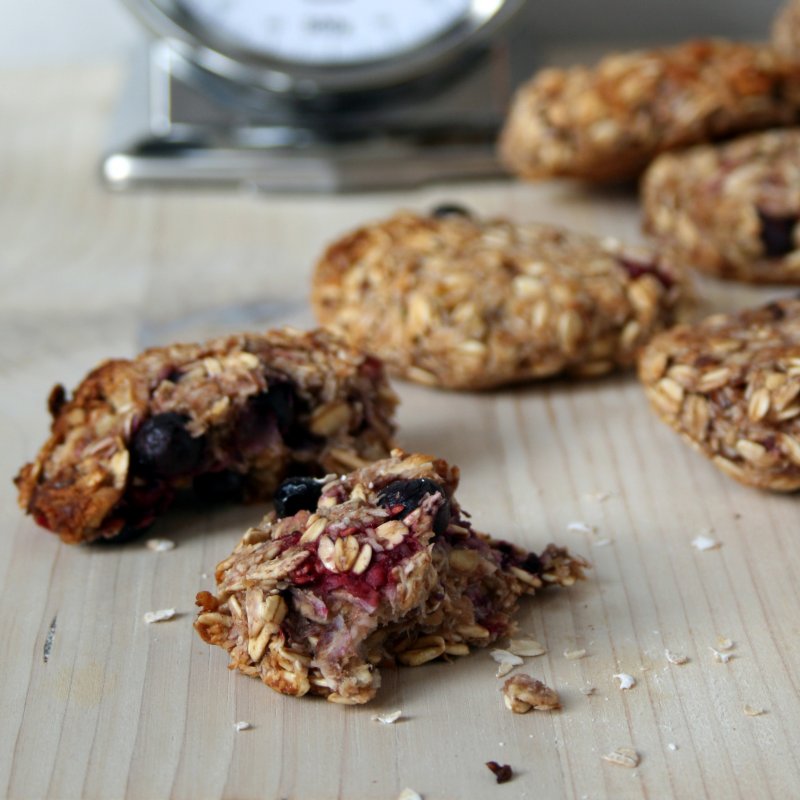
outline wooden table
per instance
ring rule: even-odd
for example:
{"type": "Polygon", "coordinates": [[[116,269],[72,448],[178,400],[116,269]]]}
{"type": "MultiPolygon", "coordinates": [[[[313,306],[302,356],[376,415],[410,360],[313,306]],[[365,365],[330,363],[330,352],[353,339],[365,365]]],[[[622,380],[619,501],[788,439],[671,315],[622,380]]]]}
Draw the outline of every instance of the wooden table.
{"type": "MultiPolygon", "coordinates": [[[[341,197],[269,197],[232,193],[145,193],[112,197],[98,186],[95,169],[119,76],[112,69],[0,73],[3,122],[0,132],[0,380],[2,620],[0,624],[0,795],[7,797],[98,798],[395,798],[405,786],[432,798],[783,798],[800,796],[800,654],[798,501],[737,486],[688,449],[652,415],[633,375],[582,383],[552,382],[486,395],[448,394],[400,384],[402,444],[443,455],[463,467],[462,501],[480,527],[536,549],[555,539],[588,556],[595,565],[586,584],[526,603],[518,619],[550,651],[524,668],[561,692],[564,711],[513,716],[502,705],[494,663],[484,651],[453,663],[384,672],[384,686],[373,705],[351,708],[279,696],[252,679],[228,672],[224,652],[207,647],[192,630],[194,595],[262,508],[234,508],[199,514],[186,507],[161,520],[154,532],[179,544],[171,553],[151,553],[142,545],[68,548],[19,512],[10,478],[46,437],[44,399],[54,381],[74,385],[101,357],[132,355],[145,345],[242,328],[312,323],[306,301],[310,268],[324,244],[342,231],[401,206],[423,209],[454,198],[484,212],[559,222],[597,233],[639,238],[635,198],[625,193],[587,193],[569,184],[523,185],[513,182],[431,188],[417,192],[341,197]],[[635,747],[643,759],[636,770],[610,765],[600,757],[619,746],[635,747]],[[514,781],[499,787],[483,763],[491,759],[514,766],[514,781]],[[143,613],[173,605],[181,614],[171,623],[144,625],[143,613]],[[729,664],[718,663],[711,652],[720,635],[736,642],[729,664]],[[709,527],[723,546],[701,553],[689,543],[709,527]],[[395,725],[379,725],[372,715],[398,709],[404,714],[395,725]],[[612,676],[623,671],[636,677],[636,687],[622,692],[612,676]],[[666,663],[665,648],[690,658],[683,667],[666,663]],[[566,529],[575,520],[597,526],[597,535],[566,529]],[[570,661],[563,652],[585,647],[587,657],[570,661]],[[237,720],[250,721],[252,730],[235,732],[237,720]],[[767,713],[747,717],[746,703],[767,713]]],[[[701,288],[711,305],[740,304],[771,294],[708,284],[701,288]]]]}

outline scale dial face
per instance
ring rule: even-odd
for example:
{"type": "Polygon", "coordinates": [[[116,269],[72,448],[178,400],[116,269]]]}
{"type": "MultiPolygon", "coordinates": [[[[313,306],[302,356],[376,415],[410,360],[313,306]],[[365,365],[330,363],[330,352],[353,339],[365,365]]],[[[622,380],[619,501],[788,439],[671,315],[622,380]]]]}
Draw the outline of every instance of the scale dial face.
{"type": "MultiPolygon", "coordinates": [[[[259,0],[180,0],[180,8],[204,27],[241,48],[269,58],[311,66],[356,64],[391,59],[429,43],[468,17],[475,4],[470,0],[327,0],[281,0],[274,2],[259,0]]],[[[483,7],[500,4],[482,2],[483,7]]]]}
{"type": "Polygon", "coordinates": [[[157,36],[165,38],[172,48],[191,63],[232,82],[303,97],[365,92],[425,79],[454,64],[464,53],[484,47],[495,33],[520,9],[526,0],[124,0],[157,36]]]}

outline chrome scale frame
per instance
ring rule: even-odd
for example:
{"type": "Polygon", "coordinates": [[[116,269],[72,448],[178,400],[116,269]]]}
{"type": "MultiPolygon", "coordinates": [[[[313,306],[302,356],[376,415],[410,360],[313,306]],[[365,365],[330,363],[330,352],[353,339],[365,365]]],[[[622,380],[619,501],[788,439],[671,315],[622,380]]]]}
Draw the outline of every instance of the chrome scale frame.
{"type": "MultiPolygon", "coordinates": [[[[534,70],[527,4],[519,0],[503,5],[490,19],[473,17],[417,51],[391,60],[391,64],[368,63],[326,68],[290,66],[252,53],[237,53],[196,33],[188,22],[177,23],[163,8],[175,10],[173,0],[127,0],[143,14],[156,9],[156,16],[145,20],[155,35],[136,55],[113,122],[109,144],[101,165],[101,176],[113,190],[166,185],[248,186],[265,191],[324,192],[401,188],[439,180],[484,178],[500,174],[495,154],[495,139],[513,89],[534,70]]],[[[491,7],[477,0],[474,6],[491,7]]]]}

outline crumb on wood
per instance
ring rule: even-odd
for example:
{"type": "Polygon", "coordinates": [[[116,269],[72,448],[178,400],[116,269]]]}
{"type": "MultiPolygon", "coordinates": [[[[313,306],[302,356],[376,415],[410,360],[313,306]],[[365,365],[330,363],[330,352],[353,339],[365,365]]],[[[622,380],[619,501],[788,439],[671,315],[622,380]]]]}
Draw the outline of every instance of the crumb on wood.
{"type": "Polygon", "coordinates": [[[532,709],[546,711],[557,710],[561,708],[560,699],[557,693],[540,681],[525,674],[519,674],[508,679],[502,689],[505,706],[514,713],[526,713],[532,709]]]}
{"type": "Polygon", "coordinates": [[[610,763],[627,768],[634,768],[638,766],[641,760],[639,753],[635,749],[624,747],[619,747],[609,753],[603,755],[602,759],[610,763]]]}
{"type": "Polygon", "coordinates": [[[495,761],[490,761],[485,763],[486,765],[496,777],[496,783],[501,784],[507,782],[512,779],[513,773],[511,766],[506,764],[502,765],[495,761]]]}

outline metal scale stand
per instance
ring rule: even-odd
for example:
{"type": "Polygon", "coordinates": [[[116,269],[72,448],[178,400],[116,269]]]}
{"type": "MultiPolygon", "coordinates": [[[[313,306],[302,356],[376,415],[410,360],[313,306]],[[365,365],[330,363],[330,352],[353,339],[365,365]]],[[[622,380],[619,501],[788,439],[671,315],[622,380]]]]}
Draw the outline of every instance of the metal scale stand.
{"type": "Polygon", "coordinates": [[[396,89],[307,101],[237,84],[198,67],[163,40],[150,41],[135,57],[113,121],[109,144],[101,165],[103,180],[113,190],[169,185],[250,186],[264,191],[334,192],[408,187],[432,181],[485,178],[501,174],[495,153],[497,134],[513,90],[535,70],[527,4],[509,25],[495,35],[489,45],[464,57],[445,72],[396,89]]]}

